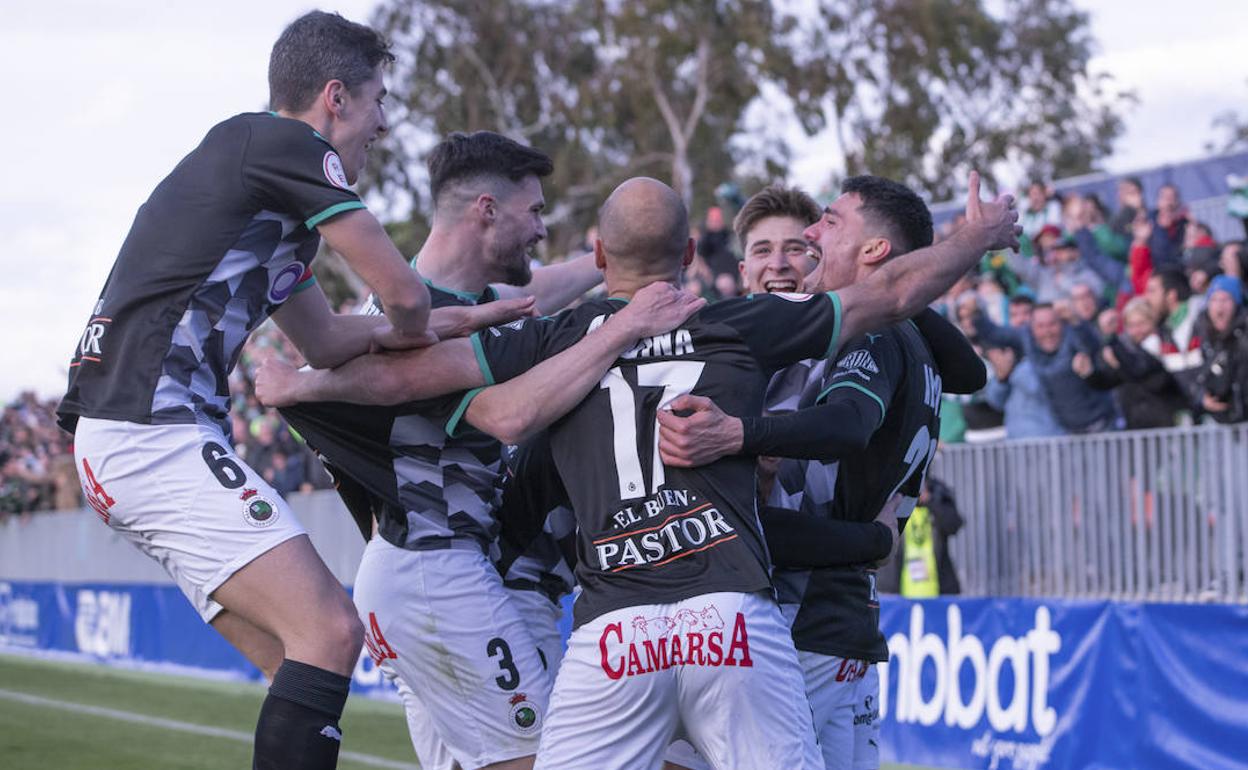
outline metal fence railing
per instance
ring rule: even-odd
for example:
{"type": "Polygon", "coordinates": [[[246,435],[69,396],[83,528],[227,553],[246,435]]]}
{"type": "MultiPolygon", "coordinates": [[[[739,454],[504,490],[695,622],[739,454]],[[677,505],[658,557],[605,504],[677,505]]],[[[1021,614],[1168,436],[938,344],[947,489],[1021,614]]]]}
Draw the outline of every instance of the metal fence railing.
{"type": "Polygon", "coordinates": [[[935,473],[953,488],[966,525],[948,544],[965,593],[976,595],[1052,596],[1171,601],[1248,602],[1248,426],[1207,426],[945,447],[935,473]]]}

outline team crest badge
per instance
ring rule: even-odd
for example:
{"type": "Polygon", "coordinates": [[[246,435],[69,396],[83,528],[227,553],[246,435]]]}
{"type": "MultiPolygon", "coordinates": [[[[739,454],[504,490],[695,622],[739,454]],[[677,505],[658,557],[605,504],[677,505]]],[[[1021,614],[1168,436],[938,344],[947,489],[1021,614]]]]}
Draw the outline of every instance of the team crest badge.
{"type": "Polygon", "coordinates": [[[527,700],[527,696],[523,693],[519,693],[511,697],[509,702],[511,705],[510,718],[517,730],[523,734],[530,734],[540,729],[540,712],[537,705],[527,700]]]}
{"type": "Polygon", "coordinates": [[[245,489],[239,497],[243,502],[243,512],[245,520],[251,525],[260,528],[268,527],[276,521],[279,515],[279,509],[274,502],[261,495],[254,489],[245,489]]]}
{"type": "Polygon", "coordinates": [[[337,153],[329,150],[324,156],[323,161],[323,168],[325,176],[330,183],[340,188],[347,189],[349,185],[341,160],[337,153]]]}

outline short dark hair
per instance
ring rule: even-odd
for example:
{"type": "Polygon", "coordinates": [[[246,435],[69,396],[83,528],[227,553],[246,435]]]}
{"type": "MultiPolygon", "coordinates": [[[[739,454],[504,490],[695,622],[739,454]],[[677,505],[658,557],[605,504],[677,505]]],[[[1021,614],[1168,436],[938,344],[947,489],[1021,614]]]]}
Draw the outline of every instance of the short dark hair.
{"type": "Polygon", "coordinates": [[[760,220],[772,217],[791,217],[809,226],[821,217],[821,208],[813,198],[799,188],[792,188],[777,184],[773,184],[765,187],[749,199],[734,218],[733,227],[743,253],[747,247],[746,239],[749,232],[760,220]]]}
{"type": "Polygon", "coordinates": [[[270,109],[299,112],[308,109],[327,82],[339,79],[351,91],[372,78],[379,65],[395,61],[388,42],[376,31],[365,25],[352,22],[335,13],[312,11],[296,19],[284,30],[272,49],[269,66],[270,109]]]}
{"type": "Polygon", "coordinates": [[[1013,305],[1027,305],[1033,307],[1037,306],[1036,299],[1027,293],[1017,292],[1010,297],[1008,304],[1013,305]]]}
{"type": "Polygon", "coordinates": [[[1090,193],[1084,196],[1089,205],[1093,207],[1102,218],[1109,218],[1109,211],[1096,193],[1090,193]]]}
{"type": "Polygon", "coordinates": [[[912,190],[903,184],[880,177],[864,175],[847,178],[841,185],[842,194],[856,194],[862,199],[861,210],[864,218],[883,228],[891,243],[893,257],[933,244],[934,233],[931,214],[925,202],[912,190]]]}
{"type": "Polygon", "coordinates": [[[1125,183],[1132,186],[1142,193],[1143,191],[1143,185],[1140,178],[1133,176],[1127,176],[1120,179],[1120,183],[1125,183]]]}
{"type": "Polygon", "coordinates": [[[1191,294],[1189,279],[1181,269],[1164,269],[1154,273],[1154,277],[1158,278],[1163,288],[1163,292],[1168,294],[1172,290],[1176,291],[1180,302],[1187,300],[1191,294]]]}
{"type": "Polygon", "coordinates": [[[433,149],[427,160],[432,197],[436,205],[439,197],[448,185],[488,177],[503,178],[515,183],[529,176],[545,177],[553,172],[553,160],[543,152],[491,131],[479,131],[472,133],[452,132],[433,149]]]}

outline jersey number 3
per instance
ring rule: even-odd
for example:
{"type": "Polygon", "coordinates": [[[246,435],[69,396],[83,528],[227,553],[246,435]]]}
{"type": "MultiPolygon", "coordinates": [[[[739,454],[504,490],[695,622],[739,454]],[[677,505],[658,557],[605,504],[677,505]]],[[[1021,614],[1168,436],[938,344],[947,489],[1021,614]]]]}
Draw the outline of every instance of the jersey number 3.
{"type": "Polygon", "coordinates": [[[638,388],[664,388],[656,409],[645,416],[653,422],[651,454],[652,462],[651,484],[647,492],[642,471],[642,453],[637,434],[639,419],[637,412],[637,399],[633,388],[623,375],[620,367],[611,368],[599,384],[608,391],[613,425],[613,441],[620,500],[629,500],[655,493],[665,480],[665,473],[658,449],[659,433],[656,412],[679,396],[691,392],[701,376],[706,362],[684,361],[669,361],[649,363],[636,366],[638,388]]]}

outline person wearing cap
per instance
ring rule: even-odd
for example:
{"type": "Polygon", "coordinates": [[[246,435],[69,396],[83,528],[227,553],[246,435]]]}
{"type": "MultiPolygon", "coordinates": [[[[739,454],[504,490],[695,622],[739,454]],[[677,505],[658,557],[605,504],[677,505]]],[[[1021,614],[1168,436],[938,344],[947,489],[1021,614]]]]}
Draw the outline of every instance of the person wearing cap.
{"type": "Polygon", "coordinates": [[[1243,284],[1238,278],[1220,274],[1211,281],[1207,297],[1206,309],[1201,319],[1201,347],[1204,363],[1196,378],[1199,400],[1198,407],[1213,420],[1220,423],[1235,423],[1248,419],[1248,317],[1243,310],[1244,298],[1243,284]]]}

